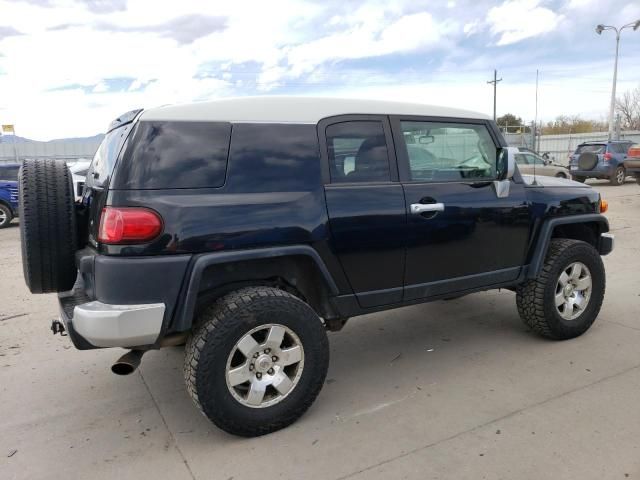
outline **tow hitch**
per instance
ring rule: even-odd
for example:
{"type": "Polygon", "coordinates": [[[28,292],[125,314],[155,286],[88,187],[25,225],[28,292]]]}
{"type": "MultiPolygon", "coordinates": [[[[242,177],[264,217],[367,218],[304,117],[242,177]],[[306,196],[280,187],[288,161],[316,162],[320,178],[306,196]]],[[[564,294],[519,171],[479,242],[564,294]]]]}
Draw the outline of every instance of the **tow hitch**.
{"type": "Polygon", "coordinates": [[[51,325],[51,331],[52,331],[54,335],[59,334],[62,336],[67,336],[67,335],[64,324],[59,320],[57,319],[53,319],[51,325]]]}

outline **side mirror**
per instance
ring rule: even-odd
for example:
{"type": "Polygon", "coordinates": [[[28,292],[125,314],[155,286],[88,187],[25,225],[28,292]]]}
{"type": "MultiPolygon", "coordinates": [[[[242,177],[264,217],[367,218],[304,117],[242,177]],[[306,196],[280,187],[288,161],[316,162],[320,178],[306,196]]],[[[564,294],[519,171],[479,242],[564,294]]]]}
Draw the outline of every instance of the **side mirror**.
{"type": "Polygon", "coordinates": [[[551,164],[552,163],[550,159],[544,159],[544,165],[547,166],[551,164]]]}
{"type": "Polygon", "coordinates": [[[498,179],[501,180],[511,179],[515,172],[515,166],[516,164],[514,151],[508,148],[502,148],[498,150],[497,161],[497,167],[498,179]]]}

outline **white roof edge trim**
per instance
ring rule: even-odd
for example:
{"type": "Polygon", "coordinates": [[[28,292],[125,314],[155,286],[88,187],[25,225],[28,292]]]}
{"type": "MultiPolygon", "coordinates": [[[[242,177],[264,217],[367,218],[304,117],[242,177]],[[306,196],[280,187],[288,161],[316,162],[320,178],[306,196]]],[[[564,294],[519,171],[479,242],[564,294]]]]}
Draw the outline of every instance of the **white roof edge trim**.
{"type": "Polygon", "coordinates": [[[391,101],[317,97],[273,96],[232,98],[189,104],[165,106],[144,110],[139,120],[146,121],[224,121],[238,123],[301,123],[314,124],[325,118],[341,115],[392,115],[423,116],[482,120],[490,120],[489,116],[481,113],[447,107],[391,101]]]}

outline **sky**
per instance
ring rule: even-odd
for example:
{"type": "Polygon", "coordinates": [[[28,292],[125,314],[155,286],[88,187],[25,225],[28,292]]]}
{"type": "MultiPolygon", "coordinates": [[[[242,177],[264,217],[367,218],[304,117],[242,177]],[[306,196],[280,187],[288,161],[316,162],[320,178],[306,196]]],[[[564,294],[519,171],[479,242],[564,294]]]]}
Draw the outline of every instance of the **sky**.
{"type": "MultiPolygon", "coordinates": [[[[449,106],[493,114],[493,89],[487,82],[498,69],[498,115],[510,112],[529,122],[536,117],[535,87],[536,69],[539,73],[538,120],[549,120],[564,114],[599,120],[607,118],[612,82],[615,33],[608,30],[597,36],[595,26],[600,23],[618,26],[640,19],[640,0],[438,0],[424,1],[279,0],[259,1],[230,0],[0,0],[0,123],[14,123],[18,135],[40,140],[103,133],[110,121],[127,110],[226,97],[253,95],[301,95],[375,98],[449,106]]],[[[640,31],[627,30],[622,33],[618,81],[618,93],[640,86],[640,31]]]]}

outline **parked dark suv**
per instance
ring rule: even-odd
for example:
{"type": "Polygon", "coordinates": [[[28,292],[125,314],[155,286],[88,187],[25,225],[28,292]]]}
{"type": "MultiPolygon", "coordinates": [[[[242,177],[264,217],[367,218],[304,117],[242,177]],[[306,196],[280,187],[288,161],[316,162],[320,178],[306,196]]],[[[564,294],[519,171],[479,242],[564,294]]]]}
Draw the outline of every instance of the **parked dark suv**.
{"type": "Polygon", "coordinates": [[[273,97],[235,99],[130,112],[113,122],[90,167],[81,203],[75,204],[67,166],[53,161],[25,161],[21,171],[21,226],[25,280],[33,293],[58,292],[61,322],[53,323],[54,331],[66,330],[77,349],[123,347],[131,350],[113,366],[114,373],[132,373],[146,350],[186,343],[184,373],[188,391],[201,411],[220,428],[238,435],[255,436],[281,429],[299,418],[314,401],[324,382],[330,356],[326,331],[340,330],[349,317],[501,287],[515,291],[518,313],[531,329],[551,339],[568,339],[584,334],[598,315],[605,291],[605,273],[601,257],[612,251],[613,243],[599,194],[590,187],[564,179],[521,176],[495,123],[480,114],[453,109],[378,101],[273,97]]]}
{"type": "Polygon", "coordinates": [[[583,182],[588,178],[609,179],[612,185],[621,186],[625,181],[627,173],[624,163],[627,157],[627,153],[633,142],[627,141],[606,141],[602,142],[586,142],[579,145],[574,153],[569,158],[570,173],[576,181],[583,182]]]}

